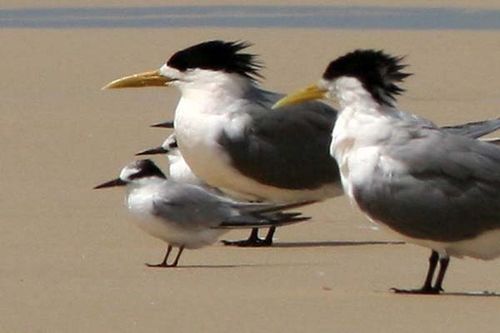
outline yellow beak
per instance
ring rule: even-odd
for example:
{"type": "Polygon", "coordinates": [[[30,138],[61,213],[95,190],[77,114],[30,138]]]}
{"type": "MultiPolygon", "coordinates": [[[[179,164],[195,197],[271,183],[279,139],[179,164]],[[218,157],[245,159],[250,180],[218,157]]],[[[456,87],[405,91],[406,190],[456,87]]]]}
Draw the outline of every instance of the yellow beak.
{"type": "Polygon", "coordinates": [[[175,79],[166,77],[160,74],[159,70],[153,70],[155,71],[150,71],[136,74],[124,77],[113,81],[104,86],[102,89],[113,89],[137,87],[162,86],[161,87],[169,86],[167,85],[175,79]]]}
{"type": "Polygon", "coordinates": [[[302,103],[307,101],[321,99],[326,97],[327,90],[316,85],[312,85],[304,89],[288,95],[284,97],[277,102],[273,105],[273,109],[281,107],[288,105],[292,105],[302,103]]]}

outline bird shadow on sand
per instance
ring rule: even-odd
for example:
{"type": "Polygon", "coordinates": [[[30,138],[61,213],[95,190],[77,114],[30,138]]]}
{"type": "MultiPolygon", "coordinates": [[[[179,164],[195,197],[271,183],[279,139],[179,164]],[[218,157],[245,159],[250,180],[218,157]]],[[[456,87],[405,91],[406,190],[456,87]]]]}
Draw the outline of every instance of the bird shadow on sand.
{"type": "Polygon", "coordinates": [[[274,248],[300,248],[323,247],[331,247],[354,246],[379,245],[402,245],[406,242],[398,241],[320,241],[318,242],[283,242],[275,243],[271,246],[274,248]]]}
{"type": "Polygon", "coordinates": [[[500,293],[488,291],[482,291],[460,292],[446,292],[446,291],[435,295],[431,295],[411,294],[398,293],[390,292],[397,295],[412,296],[425,296],[429,297],[430,296],[439,297],[439,296],[443,297],[448,296],[469,297],[496,297],[496,298],[500,297],[500,293]]]}
{"type": "Polygon", "coordinates": [[[159,271],[166,271],[170,270],[175,271],[179,271],[193,269],[226,269],[237,268],[254,267],[258,267],[273,266],[269,264],[229,264],[225,265],[223,264],[215,265],[205,264],[207,265],[201,264],[196,264],[194,265],[180,265],[176,267],[172,267],[166,268],[163,267],[159,268],[151,268],[152,270],[156,269],[159,271]]]}

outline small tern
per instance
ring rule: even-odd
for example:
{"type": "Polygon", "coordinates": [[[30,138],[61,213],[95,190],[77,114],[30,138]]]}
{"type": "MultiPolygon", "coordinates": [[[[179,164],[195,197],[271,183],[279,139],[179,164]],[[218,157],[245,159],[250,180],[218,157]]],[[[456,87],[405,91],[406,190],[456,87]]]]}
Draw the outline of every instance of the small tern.
{"type": "Polygon", "coordinates": [[[401,63],[403,58],[391,56],[381,51],[367,50],[357,50],[332,61],[317,84],[289,96],[278,102],[277,106],[326,97],[338,99],[340,112],[332,134],[331,153],[338,162],[345,194],[373,221],[387,227],[408,241],[431,249],[428,272],[423,287],[415,290],[392,289],[397,292],[428,294],[440,294],[450,256],[492,259],[500,256],[500,146],[457,134],[433,125],[431,121],[400,111],[396,105],[396,96],[404,90],[397,85],[408,76],[403,70],[406,66],[401,63]],[[434,274],[439,261],[440,268],[434,283],[434,274]]]}
{"type": "Polygon", "coordinates": [[[231,229],[280,226],[304,221],[310,219],[297,212],[282,212],[285,210],[302,206],[313,202],[304,202],[285,205],[275,205],[256,203],[242,203],[213,193],[200,186],[167,180],[162,171],[150,160],[139,160],[131,163],[123,168],[118,178],[94,187],[98,189],[117,186],[127,186],[126,205],[130,212],[135,215],[138,226],[150,235],[166,242],[168,246],[164,259],[161,263],[147,266],[152,267],[176,267],[184,249],[197,249],[214,243],[224,233],[231,229]],[[173,262],[169,263],[168,259],[174,246],[179,249],[173,262]]]}
{"type": "MultiPolygon", "coordinates": [[[[342,194],[340,178],[335,161],[328,153],[332,128],[336,118],[336,111],[323,103],[313,102],[273,111],[270,107],[283,95],[261,89],[258,84],[260,64],[254,55],[242,52],[251,44],[240,42],[209,41],[192,46],[177,52],[158,70],[137,74],[113,81],[103,88],[115,88],[157,86],[173,86],[181,90],[181,98],[175,111],[175,132],[180,151],[195,175],[208,184],[241,199],[283,203],[307,200],[320,200],[342,194]]],[[[264,240],[259,239],[255,228],[247,241],[225,243],[245,246],[263,246],[272,244],[273,227],[264,240]]]]}

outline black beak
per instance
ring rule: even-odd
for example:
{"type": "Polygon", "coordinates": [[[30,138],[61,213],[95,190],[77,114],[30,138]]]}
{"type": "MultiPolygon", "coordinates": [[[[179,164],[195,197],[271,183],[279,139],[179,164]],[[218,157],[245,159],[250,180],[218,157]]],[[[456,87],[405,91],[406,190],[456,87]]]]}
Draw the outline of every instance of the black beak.
{"type": "Polygon", "coordinates": [[[119,178],[112,180],[96,186],[92,189],[98,189],[110,187],[121,186],[125,186],[126,184],[126,182],[125,182],[119,178]]]}
{"type": "Polygon", "coordinates": [[[135,154],[136,156],[145,155],[165,154],[169,152],[167,150],[160,146],[161,147],[158,147],[142,151],[135,154]]]}
{"type": "Polygon", "coordinates": [[[174,122],[172,121],[168,121],[164,122],[151,125],[149,126],[151,127],[164,128],[173,129],[174,127],[174,122]]]}

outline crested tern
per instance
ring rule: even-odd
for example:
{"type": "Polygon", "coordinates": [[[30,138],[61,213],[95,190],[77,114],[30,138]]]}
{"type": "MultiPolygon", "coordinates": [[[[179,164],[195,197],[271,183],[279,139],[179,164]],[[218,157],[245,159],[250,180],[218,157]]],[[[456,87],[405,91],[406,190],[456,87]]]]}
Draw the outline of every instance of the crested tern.
{"type": "MultiPolygon", "coordinates": [[[[181,98],[175,111],[175,131],[180,151],[195,175],[208,184],[241,199],[282,203],[306,200],[318,200],[342,194],[337,166],[328,153],[331,131],[336,118],[336,111],[324,103],[314,102],[273,111],[270,107],[284,95],[264,90],[258,84],[260,64],[254,55],[242,52],[251,44],[240,42],[209,41],[192,46],[177,52],[158,70],[137,74],[113,81],[103,88],[115,88],[157,86],[173,86],[181,90],[181,98]]],[[[274,232],[273,227],[262,241],[254,228],[248,241],[233,242],[237,245],[271,245],[274,232]]]]}
{"type": "Polygon", "coordinates": [[[126,205],[130,212],[135,215],[138,226],[152,236],[165,241],[168,245],[164,259],[161,263],[147,266],[152,267],[176,267],[184,249],[197,249],[214,243],[224,233],[231,229],[278,226],[300,222],[310,219],[297,212],[284,212],[282,211],[312,203],[304,202],[285,205],[276,205],[256,203],[242,203],[213,193],[200,186],[168,180],[160,169],[150,160],[138,160],[129,164],[122,169],[119,178],[109,181],[95,187],[97,189],[118,186],[127,186],[126,205]],[[174,261],[169,264],[168,259],[174,246],[179,249],[174,261]]]}
{"type": "Polygon", "coordinates": [[[408,293],[435,294],[440,293],[450,257],[471,257],[483,259],[493,259],[500,256],[500,146],[457,134],[436,126],[429,121],[399,110],[396,105],[396,96],[404,90],[397,85],[410,74],[403,72],[406,65],[402,64],[402,57],[393,57],[381,51],[367,50],[356,50],[332,61],[317,84],[284,98],[276,106],[285,105],[323,98],[335,98],[339,102],[340,112],[332,134],[330,153],[338,162],[345,193],[371,220],[386,227],[407,241],[431,249],[428,272],[423,287],[414,290],[392,289],[397,292],[408,293]],[[440,268],[434,283],[435,270],[439,261],[440,268]]]}

